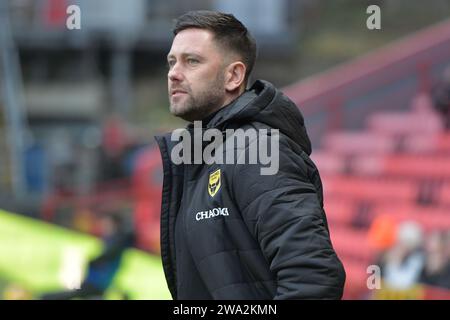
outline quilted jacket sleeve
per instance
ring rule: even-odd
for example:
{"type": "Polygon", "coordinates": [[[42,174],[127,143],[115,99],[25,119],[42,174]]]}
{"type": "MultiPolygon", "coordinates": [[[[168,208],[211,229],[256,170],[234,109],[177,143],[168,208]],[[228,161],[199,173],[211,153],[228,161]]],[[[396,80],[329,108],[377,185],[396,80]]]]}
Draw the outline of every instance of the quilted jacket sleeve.
{"type": "Polygon", "coordinates": [[[338,299],[342,297],[345,278],[345,271],[331,244],[324,211],[320,199],[322,190],[317,191],[310,178],[311,169],[300,155],[292,150],[288,142],[281,137],[279,145],[279,171],[273,175],[260,175],[261,165],[236,165],[233,174],[233,195],[247,225],[259,243],[272,271],[277,277],[277,290],[275,299],[338,299]]]}

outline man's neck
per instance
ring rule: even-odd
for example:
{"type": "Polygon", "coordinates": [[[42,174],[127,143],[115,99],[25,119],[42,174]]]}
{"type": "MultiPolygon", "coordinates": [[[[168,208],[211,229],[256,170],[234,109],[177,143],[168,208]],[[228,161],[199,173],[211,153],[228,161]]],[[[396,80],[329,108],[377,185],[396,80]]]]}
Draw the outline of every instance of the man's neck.
{"type": "Polygon", "coordinates": [[[218,113],[219,111],[228,106],[246,91],[244,90],[239,90],[237,94],[229,95],[225,100],[221,107],[220,107],[212,112],[201,121],[205,124],[207,124],[214,116],[214,115],[218,113]]]}

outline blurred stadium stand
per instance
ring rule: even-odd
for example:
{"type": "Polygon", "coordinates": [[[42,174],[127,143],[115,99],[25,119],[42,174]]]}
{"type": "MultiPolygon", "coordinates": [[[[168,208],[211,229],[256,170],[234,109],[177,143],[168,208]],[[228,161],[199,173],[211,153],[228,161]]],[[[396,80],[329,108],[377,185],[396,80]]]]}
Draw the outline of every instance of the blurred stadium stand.
{"type": "Polygon", "coordinates": [[[352,299],[374,298],[379,299],[401,299],[450,298],[450,291],[421,285],[403,291],[386,289],[369,292],[366,283],[368,276],[366,268],[375,263],[379,252],[371,243],[368,234],[371,224],[377,217],[389,216],[396,225],[403,221],[417,221],[426,233],[439,230],[445,232],[450,230],[449,186],[450,182],[450,156],[449,133],[444,130],[443,121],[434,109],[431,100],[431,88],[440,78],[444,69],[450,66],[450,21],[432,27],[354,61],[286,88],[285,92],[301,107],[313,140],[318,147],[314,149],[312,156],[321,172],[324,186],[325,207],[330,223],[332,241],[347,270],[345,298],[352,299]]]}

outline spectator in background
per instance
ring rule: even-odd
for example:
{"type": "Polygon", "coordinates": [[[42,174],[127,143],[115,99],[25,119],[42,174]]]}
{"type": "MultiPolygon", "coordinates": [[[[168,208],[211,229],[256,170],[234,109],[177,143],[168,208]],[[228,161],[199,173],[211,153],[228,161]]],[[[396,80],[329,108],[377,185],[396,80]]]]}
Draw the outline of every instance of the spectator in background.
{"type": "Polygon", "coordinates": [[[433,102],[435,109],[442,115],[445,128],[450,131],[450,65],[444,71],[443,77],[433,90],[432,94],[433,102]]]}
{"type": "Polygon", "coordinates": [[[102,129],[101,160],[101,180],[106,181],[124,178],[125,174],[124,169],[122,164],[125,150],[129,142],[129,136],[126,123],[123,118],[116,114],[112,114],[107,116],[103,125],[102,129]]]}
{"type": "Polygon", "coordinates": [[[423,236],[421,226],[414,222],[407,221],[399,224],[395,244],[386,252],[381,260],[381,270],[384,283],[390,288],[393,289],[401,290],[410,288],[417,283],[424,265],[424,256],[422,248],[423,236]]]}
{"type": "Polygon", "coordinates": [[[450,236],[446,235],[445,233],[436,231],[429,235],[426,240],[425,245],[426,261],[420,277],[420,282],[427,285],[449,289],[450,289],[450,271],[449,250],[448,248],[450,236]]]}
{"type": "Polygon", "coordinates": [[[396,240],[396,224],[394,220],[388,215],[380,215],[375,217],[372,222],[368,231],[368,240],[371,248],[380,253],[381,255],[388,250],[393,246],[396,240]]]}
{"type": "Polygon", "coordinates": [[[102,232],[102,239],[104,243],[104,248],[101,254],[97,257],[89,262],[87,275],[80,288],[76,290],[64,291],[46,294],[42,296],[42,300],[66,300],[76,298],[81,298],[90,299],[101,298],[112,283],[117,272],[119,270],[123,254],[127,248],[134,244],[134,233],[128,229],[122,219],[118,214],[103,214],[100,218],[100,225],[102,232]]]}

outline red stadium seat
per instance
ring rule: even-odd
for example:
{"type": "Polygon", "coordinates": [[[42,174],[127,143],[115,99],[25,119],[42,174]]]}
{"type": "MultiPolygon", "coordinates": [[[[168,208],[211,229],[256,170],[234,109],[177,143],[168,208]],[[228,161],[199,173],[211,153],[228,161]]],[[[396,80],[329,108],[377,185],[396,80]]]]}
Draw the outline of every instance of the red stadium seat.
{"type": "Polygon", "coordinates": [[[434,230],[450,230],[450,209],[445,207],[422,207],[411,204],[409,205],[398,205],[392,204],[390,205],[379,205],[374,208],[372,213],[374,216],[379,215],[388,215],[394,219],[398,223],[409,220],[414,221],[420,224],[426,232],[434,230]]]}
{"type": "Polygon", "coordinates": [[[354,218],[356,211],[356,203],[351,201],[347,201],[342,199],[333,198],[335,199],[327,199],[324,204],[324,208],[326,212],[327,218],[330,225],[339,225],[341,226],[350,225],[354,218]]]}
{"type": "Polygon", "coordinates": [[[321,174],[333,174],[340,173],[344,172],[345,168],[345,159],[335,153],[320,151],[315,151],[311,154],[311,158],[314,162],[318,168],[321,174]]]}
{"type": "MultiPolygon", "coordinates": [[[[450,183],[447,183],[446,185],[445,183],[438,194],[437,199],[438,204],[440,204],[446,206],[450,206],[450,183]]],[[[450,207],[449,209],[449,216],[450,214],[450,207]]]]}
{"type": "Polygon", "coordinates": [[[437,154],[446,153],[450,153],[450,134],[446,133],[441,133],[439,134],[429,134],[425,135],[421,134],[416,134],[406,137],[403,145],[406,152],[415,153],[430,153],[437,154]]]}
{"type": "Polygon", "coordinates": [[[350,260],[341,259],[343,263],[346,273],[346,282],[345,282],[343,298],[345,300],[352,300],[365,299],[368,292],[367,283],[367,279],[371,275],[367,273],[367,266],[360,263],[356,263],[350,260]]]}
{"type": "Polygon", "coordinates": [[[443,131],[443,123],[438,114],[427,112],[395,112],[391,111],[389,112],[378,112],[370,116],[369,117],[367,123],[368,128],[376,133],[392,135],[405,135],[421,133],[421,134],[430,133],[438,133],[443,131]]]}
{"type": "Polygon", "coordinates": [[[393,152],[396,146],[396,140],[388,136],[370,132],[350,132],[342,131],[329,134],[323,139],[322,145],[325,149],[338,154],[350,155],[357,154],[383,154],[393,152]]]}
{"type": "Polygon", "coordinates": [[[415,201],[418,195],[418,184],[405,180],[381,179],[368,179],[364,177],[357,177],[340,175],[338,176],[327,176],[323,177],[323,185],[325,198],[327,201],[334,198],[355,200],[376,201],[397,201],[408,202],[415,201]]]}
{"type": "Polygon", "coordinates": [[[384,176],[431,179],[435,178],[439,179],[444,178],[450,179],[450,156],[446,155],[439,156],[431,155],[418,155],[396,154],[385,156],[360,156],[356,159],[354,159],[351,168],[357,174],[377,176],[383,175],[384,176]]]}
{"type": "Polygon", "coordinates": [[[332,243],[339,257],[345,260],[350,260],[361,264],[366,266],[366,267],[372,263],[375,257],[375,251],[371,247],[368,240],[367,232],[365,231],[356,230],[351,228],[331,228],[330,233],[332,243]]]}

